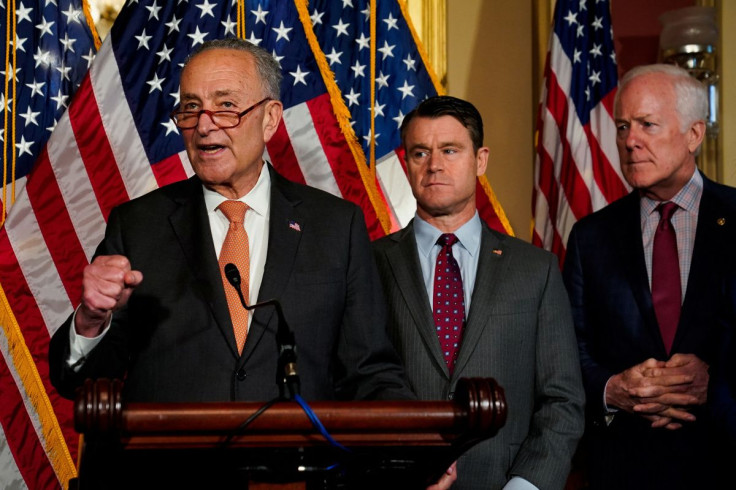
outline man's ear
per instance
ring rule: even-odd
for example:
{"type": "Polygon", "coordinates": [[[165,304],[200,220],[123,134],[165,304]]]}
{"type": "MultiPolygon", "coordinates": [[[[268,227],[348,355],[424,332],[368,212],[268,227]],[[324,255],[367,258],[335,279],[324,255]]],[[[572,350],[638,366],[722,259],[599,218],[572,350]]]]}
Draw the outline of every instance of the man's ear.
{"type": "Polygon", "coordinates": [[[263,126],[262,126],[264,138],[264,142],[267,143],[275,133],[281,120],[283,112],[283,106],[281,102],[277,100],[270,100],[272,101],[267,101],[264,109],[263,126]]]}
{"type": "Polygon", "coordinates": [[[476,164],[477,162],[476,176],[480,176],[485,174],[490,151],[488,147],[482,147],[477,150],[476,156],[476,164]]]}
{"type": "Polygon", "coordinates": [[[694,153],[699,147],[704,140],[706,128],[704,120],[698,120],[692,124],[688,130],[687,134],[688,140],[688,148],[690,153],[694,153]]]}

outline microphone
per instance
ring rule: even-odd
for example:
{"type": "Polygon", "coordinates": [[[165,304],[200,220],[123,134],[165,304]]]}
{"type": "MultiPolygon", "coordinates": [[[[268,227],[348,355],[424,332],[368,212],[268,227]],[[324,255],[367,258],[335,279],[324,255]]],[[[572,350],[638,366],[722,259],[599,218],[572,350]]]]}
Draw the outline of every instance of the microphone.
{"type": "Polygon", "coordinates": [[[248,307],[243,295],[241,287],[241,276],[239,271],[236,265],[232,263],[225,264],[224,271],[225,275],[228,281],[235,289],[238,294],[240,300],[243,307],[247,310],[253,309],[255,307],[248,307]]]}
{"type": "Polygon", "coordinates": [[[242,293],[241,284],[241,275],[236,265],[232,263],[227,263],[224,268],[225,275],[228,281],[237,292],[242,305],[248,311],[264,306],[273,305],[276,310],[278,322],[276,340],[279,352],[276,379],[277,385],[279,386],[281,398],[291,400],[300,394],[300,382],[297,370],[297,360],[295,338],[285,319],[280,303],[275,299],[271,299],[248,306],[242,293]]]}

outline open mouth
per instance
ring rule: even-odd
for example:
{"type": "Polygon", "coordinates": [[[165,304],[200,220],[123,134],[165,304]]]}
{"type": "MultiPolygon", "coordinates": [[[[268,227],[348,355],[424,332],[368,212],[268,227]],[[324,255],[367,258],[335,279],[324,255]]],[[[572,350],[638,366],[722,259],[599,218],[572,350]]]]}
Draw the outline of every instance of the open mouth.
{"type": "Polygon", "coordinates": [[[213,154],[218,152],[224,148],[223,146],[219,145],[199,145],[198,147],[199,151],[205,153],[209,154],[213,154]]]}

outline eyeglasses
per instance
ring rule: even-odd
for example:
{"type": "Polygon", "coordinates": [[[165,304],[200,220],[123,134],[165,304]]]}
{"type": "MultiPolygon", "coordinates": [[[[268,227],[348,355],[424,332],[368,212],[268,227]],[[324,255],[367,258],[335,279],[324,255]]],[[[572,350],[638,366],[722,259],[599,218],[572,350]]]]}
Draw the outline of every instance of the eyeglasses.
{"type": "Polygon", "coordinates": [[[241,112],[227,111],[212,111],[208,110],[190,111],[183,111],[173,112],[170,117],[178,128],[183,129],[191,129],[197,127],[202,114],[207,114],[213,123],[220,129],[227,129],[235,127],[239,125],[242,118],[254,109],[265,102],[272,100],[270,97],[266,97],[248,108],[241,112]]]}

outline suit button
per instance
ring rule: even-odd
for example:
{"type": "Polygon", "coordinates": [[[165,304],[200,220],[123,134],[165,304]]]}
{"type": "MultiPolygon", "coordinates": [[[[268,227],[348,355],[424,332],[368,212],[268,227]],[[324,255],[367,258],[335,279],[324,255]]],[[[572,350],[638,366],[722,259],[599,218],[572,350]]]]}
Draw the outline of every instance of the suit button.
{"type": "Polygon", "coordinates": [[[239,381],[244,381],[247,375],[246,371],[242,368],[236,372],[236,376],[239,381]]]}
{"type": "Polygon", "coordinates": [[[454,392],[450,392],[448,395],[448,400],[453,400],[454,398],[454,392]]]}

